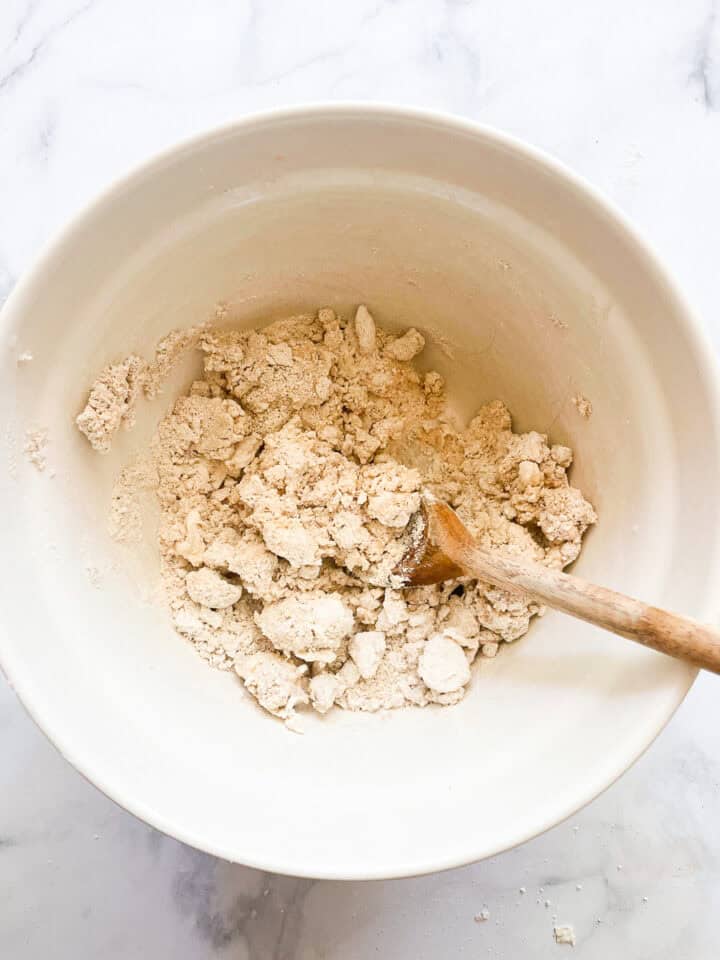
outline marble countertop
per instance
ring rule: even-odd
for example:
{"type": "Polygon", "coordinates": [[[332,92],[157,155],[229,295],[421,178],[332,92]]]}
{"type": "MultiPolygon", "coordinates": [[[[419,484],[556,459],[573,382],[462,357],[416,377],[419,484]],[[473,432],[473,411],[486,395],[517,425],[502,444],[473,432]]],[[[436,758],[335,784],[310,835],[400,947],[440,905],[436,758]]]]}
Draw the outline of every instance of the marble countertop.
{"type": "MultiPolygon", "coordinates": [[[[618,0],[485,3],[480,0],[365,0],[309,4],[294,0],[4,0],[0,6],[0,303],[48,236],[115,175],[182,136],[257,109],[312,100],[382,100],[438,108],[494,124],[548,150],[594,182],[628,213],[671,266],[714,342],[720,344],[717,265],[720,234],[720,10],[713,0],[618,0]]],[[[703,676],[652,748],[621,781],[569,822],[501,857],[442,875],[382,883],[315,882],[267,875],[217,860],[166,838],[115,806],[62,760],[0,680],[0,955],[11,960],[99,960],[232,958],[236,960],[435,960],[439,958],[551,958],[571,949],[553,943],[553,919],[575,926],[577,960],[616,957],[626,960],[713,960],[718,956],[716,918],[720,905],[720,729],[717,717],[718,680],[703,676]],[[483,923],[472,919],[485,907],[489,915],[483,923]]]]}

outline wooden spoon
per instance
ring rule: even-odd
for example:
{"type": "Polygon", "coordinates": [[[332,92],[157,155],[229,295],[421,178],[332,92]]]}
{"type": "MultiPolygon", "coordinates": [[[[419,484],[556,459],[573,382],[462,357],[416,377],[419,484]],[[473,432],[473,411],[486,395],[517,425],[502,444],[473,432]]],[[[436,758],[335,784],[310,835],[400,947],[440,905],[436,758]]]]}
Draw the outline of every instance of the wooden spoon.
{"type": "Polygon", "coordinates": [[[404,586],[422,586],[465,575],[469,575],[515,593],[525,594],[552,607],[669,655],[720,674],[720,631],[691,619],[674,614],[572,576],[543,566],[489,553],[481,548],[450,506],[426,495],[421,510],[411,521],[409,532],[410,545],[392,580],[404,586]]]}

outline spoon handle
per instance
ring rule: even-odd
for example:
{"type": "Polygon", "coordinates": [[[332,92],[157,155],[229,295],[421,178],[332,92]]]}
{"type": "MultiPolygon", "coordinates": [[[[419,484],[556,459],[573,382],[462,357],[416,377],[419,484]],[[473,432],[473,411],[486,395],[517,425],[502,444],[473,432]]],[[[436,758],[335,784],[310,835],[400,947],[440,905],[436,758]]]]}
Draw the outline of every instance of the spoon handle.
{"type": "Polygon", "coordinates": [[[674,657],[716,673],[720,673],[720,631],[689,618],[683,617],[573,576],[535,564],[522,563],[508,558],[491,556],[471,542],[454,545],[452,559],[469,574],[500,587],[528,594],[554,608],[674,657]]]}

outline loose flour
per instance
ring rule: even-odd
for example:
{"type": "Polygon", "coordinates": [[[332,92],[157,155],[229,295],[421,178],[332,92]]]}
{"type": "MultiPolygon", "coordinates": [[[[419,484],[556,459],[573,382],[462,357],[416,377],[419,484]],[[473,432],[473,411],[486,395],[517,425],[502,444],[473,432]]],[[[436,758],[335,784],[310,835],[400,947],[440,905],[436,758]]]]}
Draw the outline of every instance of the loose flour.
{"type": "Polygon", "coordinates": [[[350,321],[325,308],[315,316],[298,316],[247,332],[202,327],[170,336],[159,346],[154,365],[133,357],[103,370],[77,423],[95,449],[105,453],[117,428],[130,425],[139,389],[152,397],[178,353],[196,344],[204,356],[204,374],[163,418],[147,458],[122,472],[113,500],[112,529],[116,538],[130,540],[141,535],[137,488],[154,488],[162,512],[158,535],[165,591],[174,626],[215,667],[234,670],[262,707],[293,725],[297,708],[367,710],[459,702],[471,679],[471,665],[477,656],[493,657],[501,644],[521,638],[540,606],[470,578],[405,591],[387,585],[406,547],[405,529],[425,490],[450,503],[484,547],[561,568],[577,558],[585,529],[596,520],[592,507],[566,479],[573,453],[536,432],[513,434],[509,410],[498,400],[482,407],[464,430],[456,427],[446,412],[445,384],[438,372],[419,373],[412,364],[425,342],[414,328],[396,337],[378,328],[364,305],[350,321]]]}
{"type": "Polygon", "coordinates": [[[41,472],[45,471],[47,464],[48,429],[26,430],[23,450],[28,460],[37,470],[41,472]]]}

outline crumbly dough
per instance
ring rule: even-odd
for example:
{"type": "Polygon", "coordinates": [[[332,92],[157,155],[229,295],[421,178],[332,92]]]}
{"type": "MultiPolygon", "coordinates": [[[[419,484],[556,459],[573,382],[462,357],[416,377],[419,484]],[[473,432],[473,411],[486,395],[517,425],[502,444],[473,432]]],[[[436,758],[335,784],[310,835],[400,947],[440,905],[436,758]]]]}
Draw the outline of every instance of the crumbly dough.
{"type": "MultiPolygon", "coordinates": [[[[308,705],[323,715],[335,707],[362,710],[458,703],[467,689],[476,656],[494,657],[500,645],[522,637],[540,606],[470,578],[405,591],[388,583],[407,546],[405,530],[425,491],[450,503],[484,547],[561,568],[577,558],[585,529],[596,520],[592,507],[566,479],[573,452],[538,433],[514,434],[508,410],[500,400],[485,405],[463,430],[446,413],[445,383],[437,372],[420,373],[411,362],[423,350],[424,336],[412,328],[396,336],[377,327],[369,310],[362,306],[347,320],[328,308],[247,331],[204,328],[190,337],[204,355],[204,373],[173,406],[161,422],[147,462],[121,477],[119,501],[134,531],[138,521],[127,502],[129,476],[153,479],[162,514],[158,534],[165,589],[175,627],[215,667],[234,670],[262,708],[294,725],[296,708],[308,705]]],[[[119,365],[96,384],[78,424],[101,453],[132,406],[132,367],[119,365]]]]}
{"type": "Polygon", "coordinates": [[[135,406],[141,392],[150,400],[160,392],[162,383],[182,354],[197,343],[201,333],[207,327],[205,322],[185,330],[171,332],[158,343],[154,359],[149,362],[134,354],[117,363],[106,366],[93,384],[85,407],[76,418],[76,425],[97,452],[108,453],[114,436],[120,428],[131,429],[135,422],[135,406]]]}
{"type": "Polygon", "coordinates": [[[139,356],[131,355],[119,363],[108,365],[103,371],[93,385],[85,408],[76,418],[76,423],[81,432],[85,434],[92,447],[99,453],[109,453],[112,439],[120,428],[131,429],[135,421],[135,405],[141,386],[144,363],[139,356]]]}

